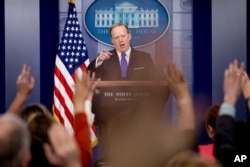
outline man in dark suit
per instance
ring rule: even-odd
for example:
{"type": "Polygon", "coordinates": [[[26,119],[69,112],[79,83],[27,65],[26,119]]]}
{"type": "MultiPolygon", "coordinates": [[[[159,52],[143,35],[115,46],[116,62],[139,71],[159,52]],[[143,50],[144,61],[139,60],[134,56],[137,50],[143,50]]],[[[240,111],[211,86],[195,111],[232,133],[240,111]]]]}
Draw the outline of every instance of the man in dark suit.
{"type": "MultiPolygon", "coordinates": [[[[112,25],[110,29],[111,40],[114,46],[114,49],[109,51],[103,50],[99,53],[96,59],[92,61],[88,67],[88,70],[95,73],[96,78],[99,78],[103,81],[119,81],[123,80],[130,81],[141,81],[154,80],[154,73],[155,69],[153,61],[149,53],[144,52],[136,50],[131,46],[130,42],[132,37],[127,25],[121,23],[117,23],[112,25]]],[[[111,145],[116,137],[120,137],[123,128],[127,129],[128,123],[127,118],[133,118],[134,113],[138,113],[136,108],[138,108],[139,100],[133,100],[133,96],[127,96],[117,97],[123,101],[115,101],[109,100],[113,98],[106,98],[100,99],[103,97],[101,93],[97,93],[93,100],[93,111],[96,115],[95,119],[95,123],[100,127],[100,135],[102,143],[102,148],[104,156],[107,156],[111,151],[112,153],[111,145]]],[[[131,87],[111,87],[100,89],[104,92],[111,92],[115,89],[119,92],[133,92],[134,89],[137,92],[142,92],[141,88],[131,86],[131,87]]],[[[146,87],[143,87],[143,91],[146,91],[150,88],[146,87]]],[[[151,95],[149,99],[154,99],[151,95]]],[[[149,102],[153,102],[156,100],[152,100],[149,102]]],[[[156,111],[151,113],[157,113],[156,111]]]]}
{"type": "Polygon", "coordinates": [[[113,24],[110,29],[111,40],[115,48],[110,51],[102,50],[94,61],[92,61],[88,67],[88,71],[89,70],[96,73],[96,77],[102,80],[151,80],[153,75],[154,68],[154,64],[152,59],[149,53],[144,52],[135,50],[130,44],[130,41],[132,37],[126,24],[119,23],[113,24]],[[122,54],[125,54],[125,63],[127,67],[123,73],[122,67],[123,62],[122,54]]]}

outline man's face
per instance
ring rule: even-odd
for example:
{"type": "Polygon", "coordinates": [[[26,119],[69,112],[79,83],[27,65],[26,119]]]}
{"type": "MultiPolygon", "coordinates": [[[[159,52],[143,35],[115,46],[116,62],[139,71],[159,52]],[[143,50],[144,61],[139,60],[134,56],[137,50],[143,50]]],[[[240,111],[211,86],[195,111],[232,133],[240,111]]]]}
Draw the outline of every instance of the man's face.
{"type": "Polygon", "coordinates": [[[111,32],[111,40],[115,48],[120,52],[126,52],[129,48],[130,46],[131,34],[127,32],[127,29],[123,26],[117,26],[119,27],[115,27],[111,32]]]}

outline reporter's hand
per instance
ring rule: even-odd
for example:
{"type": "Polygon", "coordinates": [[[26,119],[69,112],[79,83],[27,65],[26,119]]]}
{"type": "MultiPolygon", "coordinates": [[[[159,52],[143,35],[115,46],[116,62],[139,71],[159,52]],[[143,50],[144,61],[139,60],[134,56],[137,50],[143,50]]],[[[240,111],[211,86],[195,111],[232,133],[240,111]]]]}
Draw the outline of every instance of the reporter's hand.
{"type": "MultiPolygon", "coordinates": [[[[87,101],[92,101],[93,95],[93,93],[96,87],[98,81],[95,81],[95,73],[92,73],[92,76],[90,76],[90,72],[83,71],[81,78],[79,78],[76,74],[75,81],[75,92],[73,98],[73,102],[76,108],[76,110],[78,110],[76,105],[82,105],[84,101],[89,100],[87,101]]],[[[78,108],[81,110],[83,110],[83,108],[81,107],[78,108]]]]}
{"type": "Polygon", "coordinates": [[[242,75],[241,83],[241,87],[244,98],[246,98],[250,97],[250,82],[249,77],[246,72],[245,70],[242,75]]]}
{"type": "Polygon", "coordinates": [[[8,113],[19,114],[22,108],[22,107],[27,99],[29,95],[32,91],[34,87],[35,83],[35,79],[34,78],[31,74],[31,68],[25,64],[24,64],[22,68],[22,70],[18,76],[16,81],[17,91],[16,96],[8,108],[6,112],[8,113]]]}
{"type": "Polygon", "coordinates": [[[35,80],[33,76],[31,74],[31,67],[30,67],[25,64],[24,64],[22,68],[22,70],[18,77],[17,78],[16,82],[17,88],[17,94],[22,96],[26,97],[31,93],[33,89],[35,84],[35,80]]]}
{"type": "Polygon", "coordinates": [[[184,98],[189,98],[189,94],[188,85],[186,80],[181,69],[177,67],[174,63],[168,63],[166,67],[166,79],[169,87],[172,93],[173,93],[177,100],[177,103],[180,99],[181,100],[184,98]]]}
{"type": "Polygon", "coordinates": [[[229,64],[229,67],[225,70],[224,75],[223,89],[224,91],[224,102],[232,105],[235,106],[237,100],[241,92],[241,83],[242,77],[244,70],[244,65],[242,62],[239,66],[239,64],[237,60],[234,60],[233,62],[229,64]]]}
{"type": "Polygon", "coordinates": [[[195,128],[195,122],[193,106],[191,96],[189,91],[187,82],[185,78],[181,69],[177,67],[174,63],[168,63],[166,67],[166,78],[170,91],[172,92],[176,99],[178,110],[179,116],[179,120],[178,122],[180,131],[181,130],[194,130],[195,128]]]}
{"type": "Polygon", "coordinates": [[[50,163],[56,166],[63,167],[81,167],[80,156],[79,157],[80,154],[79,149],[76,143],[74,138],[60,125],[56,123],[54,123],[50,128],[48,131],[48,135],[50,143],[51,144],[46,143],[45,145],[44,143],[44,148],[45,154],[47,158],[50,163]]]}

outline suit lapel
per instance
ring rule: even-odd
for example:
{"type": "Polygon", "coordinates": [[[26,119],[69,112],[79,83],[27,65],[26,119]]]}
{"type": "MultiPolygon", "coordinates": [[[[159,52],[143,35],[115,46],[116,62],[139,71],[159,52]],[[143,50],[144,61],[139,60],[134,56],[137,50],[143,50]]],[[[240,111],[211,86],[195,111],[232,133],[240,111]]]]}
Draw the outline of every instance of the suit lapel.
{"type": "Polygon", "coordinates": [[[127,79],[129,75],[130,76],[131,73],[133,73],[133,69],[136,65],[137,63],[137,59],[134,53],[133,48],[131,51],[130,58],[127,71],[127,79]]]}
{"type": "Polygon", "coordinates": [[[111,73],[115,74],[115,72],[118,77],[119,75],[119,78],[123,78],[121,76],[121,71],[119,59],[117,54],[116,50],[113,50],[112,55],[113,53],[112,58],[112,66],[114,66],[109,68],[112,68],[113,72],[111,73]]]}

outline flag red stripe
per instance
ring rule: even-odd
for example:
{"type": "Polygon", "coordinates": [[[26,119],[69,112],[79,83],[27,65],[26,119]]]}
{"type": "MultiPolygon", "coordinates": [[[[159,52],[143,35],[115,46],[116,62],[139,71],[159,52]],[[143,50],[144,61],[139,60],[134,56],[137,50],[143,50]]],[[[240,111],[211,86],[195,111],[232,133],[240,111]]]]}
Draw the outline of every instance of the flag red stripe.
{"type": "Polygon", "coordinates": [[[59,68],[56,66],[55,67],[55,74],[60,81],[62,85],[63,85],[65,89],[67,94],[68,94],[69,98],[72,99],[73,97],[73,93],[64,76],[61,72],[59,68]]]}
{"type": "MultiPolygon", "coordinates": [[[[64,108],[65,114],[72,126],[73,122],[73,116],[71,112],[68,108],[66,104],[65,103],[64,97],[63,97],[61,93],[57,88],[56,86],[54,89],[54,91],[55,95],[58,99],[63,108],[64,108]]],[[[62,112],[61,110],[60,112],[62,112]]]]}

